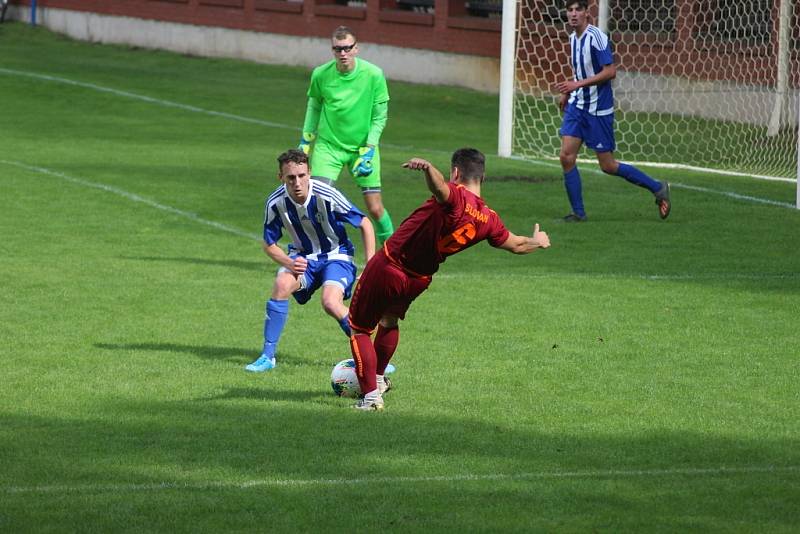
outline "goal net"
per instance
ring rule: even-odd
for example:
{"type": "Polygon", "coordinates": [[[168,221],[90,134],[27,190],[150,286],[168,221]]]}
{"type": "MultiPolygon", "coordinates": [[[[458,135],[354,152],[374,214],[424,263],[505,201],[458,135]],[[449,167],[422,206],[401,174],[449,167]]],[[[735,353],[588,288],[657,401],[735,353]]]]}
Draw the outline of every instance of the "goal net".
{"type": "MultiPolygon", "coordinates": [[[[611,35],[617,69],[615,89],[617,158],[630,162],[680,165],[771,177],[796,178],[798,173],[798,100],[800,96],[800,0],[592,0],[589,5],[590,21],[611,35]]],[[[516,31],[512,42],[504,26],[504,64],[509,65],[500,76],[513,75],[513,83],[501,82],[514,89],[506,128],[501,116],[500,154],[528,158],[557,158],[561,142],[557,133],[561,120],[555,83],[573,75],[569,66],[569,41],[563,0],[516,0],[516,31]],[[514,62],[508,60],[509,49],[514,62]]],[[[595,159],[592,152],[581,155],[595,159]]]]}

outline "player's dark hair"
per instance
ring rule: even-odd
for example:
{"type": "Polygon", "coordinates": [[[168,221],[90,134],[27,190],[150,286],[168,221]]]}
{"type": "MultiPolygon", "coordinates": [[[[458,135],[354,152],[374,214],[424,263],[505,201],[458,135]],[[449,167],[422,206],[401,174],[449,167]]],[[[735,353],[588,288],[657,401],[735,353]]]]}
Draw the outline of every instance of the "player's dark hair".
{"type": "Polygon", "coordinates": [[[453,153],[451,160],[451,167],[458,169],[463,179],[473,181],[479,181],[483,179],[485,172],[485,157],[479,150],[472,148],[461,148],[453,153]]]}
{"type": "Polygon", "coordinates": [[[577,3],[579,7],[585,10],[588,9],[588,0],[565,0],[564,3],[564,8],[567,9],[572,5],[577,3]]]}
{"type": "Polygon", "coordinates": [[[347,26],[342,25],[342,26],[337,27],[334,31],[332,35],[332,40],[345,40],[348,36],[352,36],[355,42],[357,40],[356,36],[352,29],[347,26]]]}
{"type": "Polygon", "coordinates": [[[283,166],[287,163],[292,162],[296,164],[306,164],[308,167],[308,157],[303,151],[299,149],[294,148],[288,150],[280,155],[277,159],[279,172],[283,172],[282,171],[283,166]]]}

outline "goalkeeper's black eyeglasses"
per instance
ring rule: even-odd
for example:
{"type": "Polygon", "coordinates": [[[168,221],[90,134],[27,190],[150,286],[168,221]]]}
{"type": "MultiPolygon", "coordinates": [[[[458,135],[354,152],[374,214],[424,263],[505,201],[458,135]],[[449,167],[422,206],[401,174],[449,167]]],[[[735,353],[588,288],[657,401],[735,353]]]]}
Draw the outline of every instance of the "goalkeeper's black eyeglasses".
{"type": "Polygon", "coordinates": [[[332,46],[332,50],[336,53],[343,52],[350,52],[356,45],[356,43],[354,43],[350,45],[340,46],[332,46]]]}

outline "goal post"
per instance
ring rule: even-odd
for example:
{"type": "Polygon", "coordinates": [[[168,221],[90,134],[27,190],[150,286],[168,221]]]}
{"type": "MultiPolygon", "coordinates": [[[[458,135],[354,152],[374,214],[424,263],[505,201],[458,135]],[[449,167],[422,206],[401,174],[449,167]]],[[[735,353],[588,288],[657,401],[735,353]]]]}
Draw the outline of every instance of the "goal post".
{"type": "Polygon", "coordinates": [[[512,143],[514,88],[515,75],[514,71],[516,63],[516,40],[517,0],[503,0],[500,77],[499,106],[499,123],[498,154],[503,157],[510,157],[512,153],[512,143]]]}
{"type": "MultiPolygon", "coordinates": [[[[618,158],[629,162],[750,175],[765,178],[798,181],[800,169],[800,0],[589,0],[590,21],[611,34],[618,74],[614,82],[618,158]]],[[[568,63],[569,45],[563,0],[504,0],[502,37],[498,155],[530,159],[557,159],[560,147],[557,81],[573,76],[568,63]]],[[[800,186],[798,182],[796,206],[800,209],[800,186]]],[[[594,160],[593,153],[587,152],[580,156],[594,160]]]]}

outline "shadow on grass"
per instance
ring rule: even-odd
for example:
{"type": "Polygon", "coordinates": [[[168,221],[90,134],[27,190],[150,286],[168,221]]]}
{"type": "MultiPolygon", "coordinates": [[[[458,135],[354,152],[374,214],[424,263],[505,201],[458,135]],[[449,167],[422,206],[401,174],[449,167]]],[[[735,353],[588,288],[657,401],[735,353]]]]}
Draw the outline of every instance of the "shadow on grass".
{"type": "Polygon", "coordinates": [[[184,353],[206,359],[233,359],[245,361],[250,359],[248,355],[254,352],[251,348],[223,347],[188,345],[169,343],[137,343],[121,344],[95,343],[94,346],[100,349],[118,351],[142,351],[165,352],[184,353]]]}
{"type": "Polygon", "coordinates": [[[308,390],[304,391],[288,390],[276,390],[264,388],[246,388],[238,387],[229,389],[223,393],[196,399],[199,401],[220,401],[242,399],[249,399],[259,401],[280,401],[301,402],[321,398],[321,393],[317,390],[308,390]]]}
{"type": "Polygon", "coordinates": [[[222,260],[216,260],[204,258],[174,257],[140,256],[124,256],[120,259],[136,261],[161,262],[181,263],[190,264],[233,268],[250,271],[262,271],[266,272],[274,269],[270,263],[265,261],[222,260]]]}
{"type": "MultiPolygon", "coordinates": [[[[199,358],[211,360],[228,360],[242,364],[251,363],[258,355],[258,348],[223,347],[169,343],[128,343],[122,344],[100,343],[94,343],[94,347],[105,350],[118,351],[153,352],[167,352],[188,354],[199,358]]],[[[278,355],[281,366],[291,366],[298,365],[317,367],[327,367],[331,364],[293,353],[286,353],[279,350],[278,355]]]]}
{"type": "Polygon", "coordinates": [[[271,531],[310,531],[345,514],[362,526],[387,521],[410,530],[471,531],[477,524],[498,531],[565,530],[647,530],[654,520],[665,530],[715,530],[734,523],[746,530],[790,530],[800,524],[800,510],[795,505],[800,489],[800,443],[797,438],[739,439],[706,433],[652,428],[646,431],[542,433],[532,426],[504,426],[453,415],[418,414],[397,399],[387,413],[355,413],[347,408],[348,401],[309,390],[274,393],[239,388],[208,399],[172,401],[109,401],[90,417],[52,417],[0,414],[1,494],[20,524],[57,525],[62,516],[81,519],[98,531],[114,525],[114,515],[95,510],[117,509],[119,503],[132,503],[150,526],[168,530],[173,516],[192,521],[224,515],[229,528],[248,530],[267,521],[271,531]],[[368,493],[369,507],[347,506],[368,493]],[[225,401],[243,398],[260,401],[246,404],[225,401]],[[289,406],[260,400],[298,401],[289,406]],[[199,505],[200,500],[214,501],[212,508],[199,505]],[[349,509],[330,516],[332,507],[349,509]]]}

